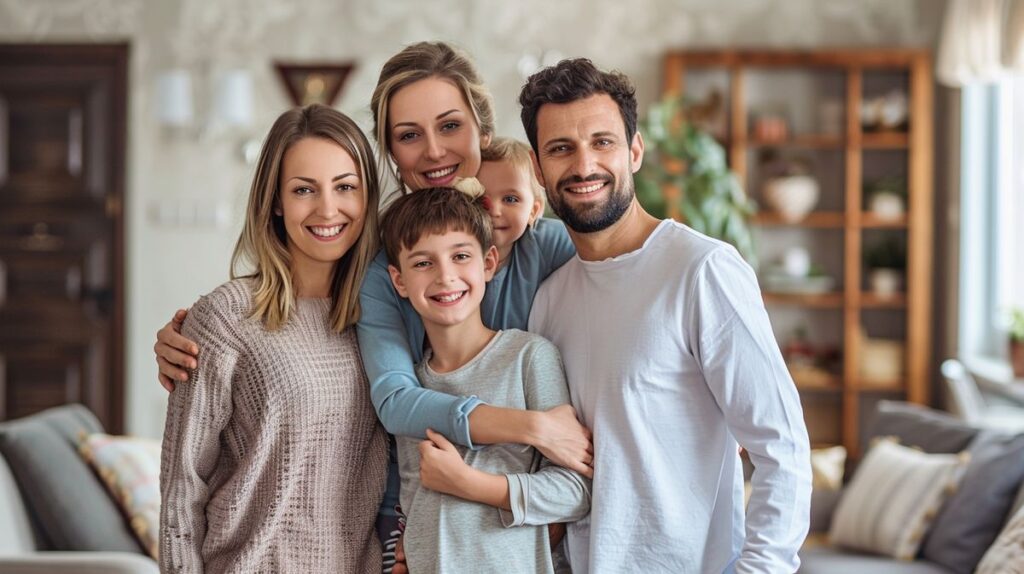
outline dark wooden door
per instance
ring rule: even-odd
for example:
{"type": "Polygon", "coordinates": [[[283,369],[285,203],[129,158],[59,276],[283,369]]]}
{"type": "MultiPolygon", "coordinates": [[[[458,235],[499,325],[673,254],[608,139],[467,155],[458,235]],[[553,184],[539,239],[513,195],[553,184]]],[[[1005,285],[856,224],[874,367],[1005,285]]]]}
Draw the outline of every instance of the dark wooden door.
{"type": "Polygon", "coordinates": [[[4,45],[0,44],[0,420],[21,417],[55,405],[78,401],[91,408],[109,432],[123,432],[124,379],[123,209],[125,158],[127,45],[4,45]]]}

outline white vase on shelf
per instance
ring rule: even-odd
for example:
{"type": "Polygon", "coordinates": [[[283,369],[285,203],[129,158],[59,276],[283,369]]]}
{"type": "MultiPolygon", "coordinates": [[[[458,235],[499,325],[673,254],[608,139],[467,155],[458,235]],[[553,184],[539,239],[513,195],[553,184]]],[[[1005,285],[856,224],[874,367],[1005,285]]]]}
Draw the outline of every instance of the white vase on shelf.
{"type": "Polygon", "coordinates": [[[763,195],[768,205],[781,216],[784,221],[791,223],[799,222],[811,212],[819,199],[819,185],[816,179],[809,175],[790,175],[771,179],[764,184],[763,195]]]}

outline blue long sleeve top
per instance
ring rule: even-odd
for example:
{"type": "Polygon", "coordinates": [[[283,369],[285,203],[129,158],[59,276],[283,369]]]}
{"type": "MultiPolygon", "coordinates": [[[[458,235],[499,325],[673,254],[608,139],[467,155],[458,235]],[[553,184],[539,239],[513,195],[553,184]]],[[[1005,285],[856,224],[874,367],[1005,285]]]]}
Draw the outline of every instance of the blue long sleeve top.
{"type": "MultiPolygon", "coordinates": [[[[361,316],[357,329],[362,359],[371,389],[371,398],[381,421],[390,433],[401,436],[424,438],[427,427],[441,433],[454,442],[472,448],[468,416],[482,402],[474,396],[458,397],[423,388],[415,375],[414,367],[423,357],[425,333],[421,319],[408,301],[398,295],[391,282],[386,255],[381,251],[370,265],[360,292],[361,316]]],[[[488,284],[481,306],[482,321],[491,329],[526,329],[534,297],[542,281],[555,270],[575,255],[575,250],[562,221],[541,218],[516,241],[506,263],[488,284]]]]}

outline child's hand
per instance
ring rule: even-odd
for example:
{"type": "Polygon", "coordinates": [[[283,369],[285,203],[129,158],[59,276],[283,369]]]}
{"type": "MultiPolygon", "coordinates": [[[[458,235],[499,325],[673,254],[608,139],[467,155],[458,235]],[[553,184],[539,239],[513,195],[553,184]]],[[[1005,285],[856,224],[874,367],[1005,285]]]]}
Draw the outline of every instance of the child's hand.
{"type": "Polygon", "coordinates": [[[427,438],[419,444],[420,464],[420,478],[423,486],[432,490],[456,496],[462,496],[464,480],[469,467],[465,462],[455,446],[442,435],[427,428],[427,438]]]}

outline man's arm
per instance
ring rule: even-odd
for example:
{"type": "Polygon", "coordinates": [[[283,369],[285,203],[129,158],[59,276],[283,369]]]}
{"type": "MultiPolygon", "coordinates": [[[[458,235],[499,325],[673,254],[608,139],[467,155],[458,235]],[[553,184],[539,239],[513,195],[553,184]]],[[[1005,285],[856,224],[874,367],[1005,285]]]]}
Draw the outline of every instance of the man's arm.
{"type": "Polygon", "coordinates": [[[811,484],[809,443],[798,394],[775,340],[753,271],[733,249],[720,249],[706,258],[693,285],[688,312],[691,340],[696,341],[696,351],[708,385],[723,413],[730,431],[747,451],[755,469],[752,479],[752,492],[747,508],[745,543],[735,567],[736,572],[795,571],[799,568],[798,552],[808,531],[811,484]]]}

